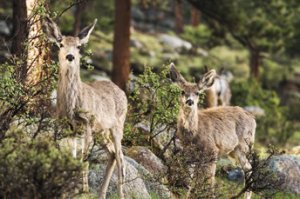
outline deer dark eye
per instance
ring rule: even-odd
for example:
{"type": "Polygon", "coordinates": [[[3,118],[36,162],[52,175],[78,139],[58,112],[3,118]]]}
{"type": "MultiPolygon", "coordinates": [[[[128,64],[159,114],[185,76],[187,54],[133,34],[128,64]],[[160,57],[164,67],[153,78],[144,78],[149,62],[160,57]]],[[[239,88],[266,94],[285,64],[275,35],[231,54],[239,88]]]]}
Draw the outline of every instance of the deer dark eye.
{"type": "Polygon", "coordinates": [[[80,51],[81,47],[80,44],[79,46],[78,44],[77,49],[79,49],[80,51]]]}
{"type": "Polygon", "coordinates": [[[63,48],[64,46],[61,42],[60,44],[60,48],[63,48]]]}
{"type": "Polygon", "coordinates": [[[185,95],[185,91],[183,91],[182,90],[181,95],[185,95]]]}
{"type": "Polygon", "coordinates": [[[200,94],[200,92],[199,91],[195,93],[198,97],[200,94]]]}

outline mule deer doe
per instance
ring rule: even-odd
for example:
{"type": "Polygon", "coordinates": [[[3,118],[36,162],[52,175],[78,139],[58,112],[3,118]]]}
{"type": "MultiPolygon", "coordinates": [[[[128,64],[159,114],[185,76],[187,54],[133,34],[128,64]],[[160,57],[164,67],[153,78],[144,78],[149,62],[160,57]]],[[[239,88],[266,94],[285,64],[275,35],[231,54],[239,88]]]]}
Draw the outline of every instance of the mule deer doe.
{"type": "MultiPolygon", "coordinates": [[[[198,109],[198,95],[213,85],[216,74],[216,70],[211,70],[205,74],[201,80],[197,84],[188,82],[184,78],[176,69],[174,64],[172,63],[170,67],[170,74],[172,81],[177,83],[182,90],[182,96],[180,102],[181,105],[177,123],[178,131],[178,138],[183,142],[183,151],[185,146],[192,144],[199,146],[210,154],[216,159],[221,155],[228,155],[238,161],[243,170],[249,172],[251,169],[251,165],[246,156],[254,142],[256,125],[256,121],[252,115],[239,107],[223,106],[210,108],[203,110],[198,109]]],[[[212,186],[214,183],[214,178],[216,170],[216,165],[215,161],[208,163],[209,177],[212,186]]],[[[244,197],[249,199],[251,196],[251,192],[246,192],[244,197]]]]}
{"type": "MultiPolygon", "coordinates": [[[[233,77],[232,73],[228,72],[230,71],[224,72],[224,70],[220,70],[216,76],[213,84],[209,89],[205,90],[205,106],[206,108],[215,107],[219,105],[222,106],[228,106],[230,105],[231,95],[231,91],[230,86],[229,84],[233,77]]],[[[206,65],[205,67],[205,73],[209,72],[208,71],[208,69],[206,65]]]]}
{"type": "MultiPolygon", "coordinates": [[[[100,191],[100,198],[105,198],[107,189],[116,163],[118,170],[118,191],[120,198],[124,198],[122,186],[123,186],[125,173],[124,162],[121,143],[123,132],[124,123],[127,111],[127,99],[125,94],[120,88],[110,81],[96,81],[90,84],[82,83],[80,76],[80,59],[81,57],[79,48],[88,42],[90,35],[96,24],[96,18],[92,25],[85,28],[81,31],[77,37],[67,36],[62,35],[57,25],[50,18],[46,17],[45,30],[48,35],[50,40],[59,46],[59,74],[57,94],[57,113],[59,117],[66,117],[71,120],[74,128],[78,123],[85,126],[85,131],[82,138],[82,161],[87,156],[89,149],[93,141],[93,134],[101,136],[103,143],[109,154],[109,159],[104,178],[100,191]]],[[[83,173],[83,191],[88,191],[88,162],[86,162],[86,166],[83,173]]],[[[73,155],[76,157],[76,138],[75,138],[73,155]]]]}

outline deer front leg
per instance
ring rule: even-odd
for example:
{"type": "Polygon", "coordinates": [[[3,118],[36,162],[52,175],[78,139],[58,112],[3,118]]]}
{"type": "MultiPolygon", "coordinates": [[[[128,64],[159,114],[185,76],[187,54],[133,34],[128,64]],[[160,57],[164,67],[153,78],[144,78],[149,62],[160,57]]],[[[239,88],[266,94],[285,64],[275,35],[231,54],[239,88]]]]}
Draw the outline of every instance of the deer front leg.
{"type": "MultiPolygon", "coordinates": [[[[252,167],[246,156],[246,153],[241,151],[238,147],[233,153],[234,156],[236,160],[238,160],[244,172],[245,178],[244,183],[244,187],[247,186],[246,183],[246,178],[249,176],[251,176],[251,171],[252,167]]],[[[247,191],[246,193],[245,191],[244,198],[246,199],[250,199],[252,194],[252,192],[251,191],[247,191]]]]}
{"type": "MultiPolygon", "coordinates": [[[[245,178],[244,182],[244,186],[248,186],[246,185],[246,181],[247,177],[251,176],[252,170],[251,172],[252,167],[247,158],[244,156],[245,157],[240,159],[242,159],[241,162],[242,167],[244,172],[245,178]]],[[[244,198],[246,199],[250,199],[252,194],[252,192],[250,191],[246,191],[248,192],[245,192],[244,198]]]]}
{"type": "Polygon", "coordinates": [[[88,178],[89,170],[89,163],[87,158],[88,158],[89,151],[91,146],[92,146],[93,140],[92,135],[92,131],[91,126],[87,124],[86,126],[86,130],[84,134],[82,136],[82,156],[81,160],[84,164],[83,171],[83,192],[89,192],[88,178]]]}

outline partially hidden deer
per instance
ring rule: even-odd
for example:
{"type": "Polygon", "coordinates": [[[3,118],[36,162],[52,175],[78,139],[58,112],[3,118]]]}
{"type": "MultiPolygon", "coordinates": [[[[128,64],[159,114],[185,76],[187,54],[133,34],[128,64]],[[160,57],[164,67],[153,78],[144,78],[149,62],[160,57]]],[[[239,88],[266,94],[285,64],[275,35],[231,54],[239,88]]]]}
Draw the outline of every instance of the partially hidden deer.
{"type": "MultiPolygon", "coordinates": [[[[85,160],[89,152],[90,147],[93,142],[93,136],[101,137],[102,144],[107,150],[109,158],[103,181],[100,188],[100,198],[106,198],[106,193],[115,165],[117,165],[118,173],[118,193],[120,198],[124,198],[123,188],[125,173],[124,160],[122,150],[121,141],[123,137],[123,131],[127,110],[127,99],[125,94],[120,88],[110,81],[96,81],[89,84],[82,82],[80,75],[80,48],[88,42],[90,35],[96,24],[97,20],[91,25],[83,29],[76,37],[70,36],[63,36],[60,30],[54,21],[46,16],[44,29],[48,36],[50,41],[55,43],[59,48],[58,59],[59,57],[59,72],[57,94],[57,115],[61,118],[65,117],[72,121],[73,128],[77,128],[79,124],[84,127],[84,132],[82,138],[82,160],[85,160]]],[[[88,180],[88,160],[83,172],[83,191],[89,191],[88,180]]],[[[76,156],[76,137],[74,143],[73,156],[76,156]]]]}
{"type": "MultiPolygon", "coordinates": [[[[205,107],[208,108],[218,106],[229,106],[230,104],[231,96],[232,96],[230,87],[229,83],[232,81],[233,77],[232,73],[228,71],[224,71],[222,68],[215,77],[215,79],[213,85],[205,91],[205,107]]],[[[208,72],[208,69],[206,65],[204,72],[208,72]]]]}
{"type": "MultiPolygon", "coordinates": [[[[182,95],[180,99],[180,109],[178,117],[177,127],[178,131],[177,135],[179,139],[183,144],[183,151],[186,146],[193,144],[197,146],[202,146],[198,148],[207,151],[209,155],[213,156],[215,160],[222,155],[226,155],[236,160],[240,165],[244,171],[251,172],[251,165],[246,156],[254,143],[256,126],[256,122],[254,118],[251,114],[239,107],[227,106],[222,106],[205,109],[198,109],[198,95],[208,89],[213,85],[216,74],[216,70],[211,70],[206,73],[198,83],[192,83],[185,80],[172,63],[170,66],[170,76],[173,82],[177,83],[177,84],[182,91],[182,95]]],[[[207,170],[211,185],[213,186],[216,169],[216,161],[212,161],[208,163],[208,170],[207,170]]],[[[244,197],[248,199],[251,198],[251,192],[246,192],[244,197]]]]}

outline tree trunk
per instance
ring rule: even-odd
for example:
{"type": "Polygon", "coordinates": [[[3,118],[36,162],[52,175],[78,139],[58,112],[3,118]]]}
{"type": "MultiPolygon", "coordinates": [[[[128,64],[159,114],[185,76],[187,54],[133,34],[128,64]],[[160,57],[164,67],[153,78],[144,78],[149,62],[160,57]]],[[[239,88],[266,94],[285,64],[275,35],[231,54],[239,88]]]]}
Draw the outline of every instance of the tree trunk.
{"type": "Polygon", "coordinates": [[[261,60],[260,51],[255,49],[251,49],[253,50],[250,50],[250,76],[253,78],[258,79],[259,77],[259,69],[261,62],[261,60]]]}
{"type": "Polygon", "coordinates": [[[24,46],[23,45],[25,40],[26,40],[28,32],[27,29],[27,12],[26,1],[22,0],[13,0],[13,30],[12,43],[11,50],[12,54],[18,57],[20,57],[23,53],[24,46]]]}
{"type": "Polygon", "coordinates": [[[27,53],[25,45],[25,41],[26,41],[28,36],[27,21],[27,10],[26,1],[22,0],[13,0],[13,31],[11,39],[12,40],[11,51],[14,56],[15,57],[24,62],[21,63],[16,65],[17,75],[18,80],[23,80],[26,76],[26,67],[27,53]]]}
{"type": "Polygon", "coordinates": [[[115,23],[114,30],[113,53],[113,64],[112,77],[112,81],[125,91],[127,82],[129,77],[130,67],[130,18],[131,0],[115,0],[115,23]]]}
{"type": "Polygon", "coordinates": [[[175,16],[176,28],[176,32],[178,33],[182,33],[183,31],[183,4],[182,0],[176,0],[175,3],[175,16]]]}
{"type": "Polygon", "coordinates": [[[26,79],[25,81],[26,85],[31,86],[35,85],[39,82],[40,82],[43,76],[43,67],[47,62],[49,58],[47,54],[47,45],[45,40],[41,36],[42,30],[42,26],[41,17],[40,15],[36,13],[36,8],[37,10],[39,6],[44,6],[46,5],[41,5],[38,0],[26,0],[28,21],[29,32],[28,37],[28,45],[27,66],[27,70],[26,79]]]}
{"type": "Polygon", "coordinates": [[[191,15],[190,22],[193,27],[197,27],[200,23],[200,20],[201,14],[199,10],[193,6],[192,5],[191,11],[191,15]]]}
{"type": "Polygon", "coordinates": [[[81,29],[81,24],[83,11],[85,10],[87,2],[87,0],[80,2],[76,7],[75,14],[74,19],[75,17],[75,22],[73,28],[73,35],[76,36],[78,35],[81,29]]]}

